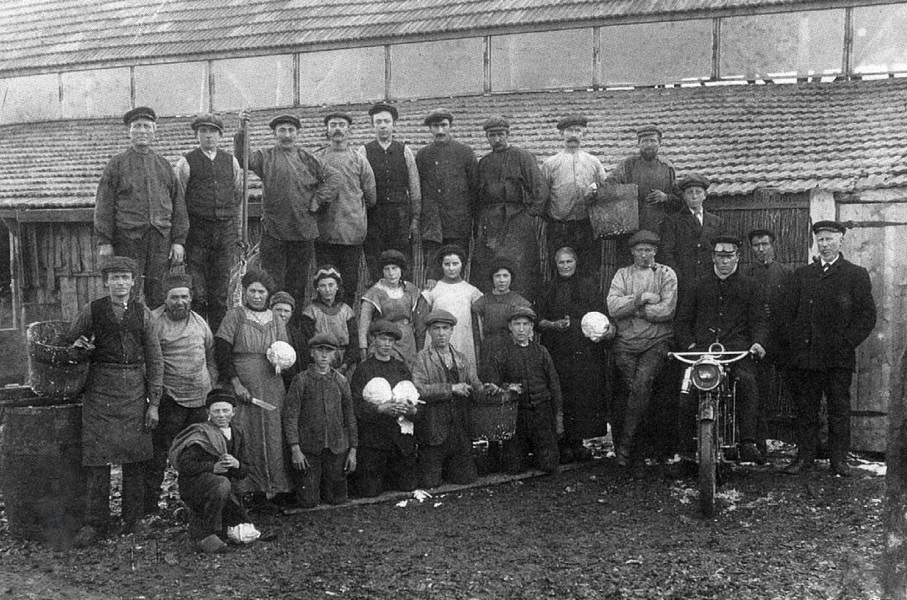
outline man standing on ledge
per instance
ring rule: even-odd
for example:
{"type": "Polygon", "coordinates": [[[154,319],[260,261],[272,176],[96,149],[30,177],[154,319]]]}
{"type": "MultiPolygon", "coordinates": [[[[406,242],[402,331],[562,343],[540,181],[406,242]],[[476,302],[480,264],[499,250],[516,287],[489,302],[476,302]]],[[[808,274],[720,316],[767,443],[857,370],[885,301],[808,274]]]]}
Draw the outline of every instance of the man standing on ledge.
{"type": "Polygon", "coordinates": [[[182,264],[189,223],[182,189],[172,168],[166,159],[154,152],[151,146],[155,139],[157,116],[150,107],[136,107],[123,116],[132,145],[128,150],[111,158],[104,171],[97,190],[94,218],[94,228],[99,240],[99,255],[103,258],[115,255],[133,258],[137,263],[137,276],[142,277],[141,287],[147,306],[156,307],[163,303],[162,280],[169,267],[168,258],[175,265],[182,264]]]}

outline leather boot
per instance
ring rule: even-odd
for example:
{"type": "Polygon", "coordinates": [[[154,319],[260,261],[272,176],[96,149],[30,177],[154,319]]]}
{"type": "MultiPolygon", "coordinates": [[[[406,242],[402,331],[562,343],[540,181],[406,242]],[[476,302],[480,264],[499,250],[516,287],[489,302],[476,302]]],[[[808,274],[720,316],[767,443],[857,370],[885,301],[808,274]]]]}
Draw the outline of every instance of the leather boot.
{"type": "Polygon", "coordinates": [[[815,466],[815,461],[813,457],[798,456],[796,459],[782,469],[782,473],[790,475],[798,475],[813,470],[815,466]]]}

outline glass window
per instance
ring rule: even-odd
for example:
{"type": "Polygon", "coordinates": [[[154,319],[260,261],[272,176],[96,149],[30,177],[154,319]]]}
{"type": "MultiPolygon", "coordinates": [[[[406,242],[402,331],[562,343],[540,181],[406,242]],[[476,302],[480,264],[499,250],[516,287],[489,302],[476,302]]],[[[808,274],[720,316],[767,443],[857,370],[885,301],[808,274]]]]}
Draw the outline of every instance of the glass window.
{"type": "Polygon", "coordinates": [[[711,77],[712,39],[712,20],[694,20],[601,27],[601,81],[606,85],[648,85],[674,83],[684,81],[707,79],[711,77]]]}
{"type": "Polygon", "coordinates": [[[0,123],[11,123],[35,121],[59,119],[61,115],[59,96],[59,82],[57,74],[41,75],[0,79],[0,123]]]}
{"type": "Polygon", "coordinates": [[[192,62],[141,66],[135,67],[135,106],[149,106],[155,110],[158,115],[191,115],[208,111],[208,86],[205,62],[192,62]]]}
{"type": "Polygon", "coordinates": [[[385,81],[384,46],[306,53],[299,54],[300,104],[307,105],[350,103],[360,103],[383,99],[385,94],[384,85],[385,81]]]}
{"type": "Polygon", "coordinates": [[[484,91],[484,38],[468,38],[432,42],[403,44],[391,46],[391,95],[395,98],[419,98],[447,96],[470,93],[480,93],[484,91]]]}
{"type": "Polygon", "coordinates": [[[907,70],[907,46],[904,42],[904,33],[907,28],[907,5],[900,4],[869,7],[854,7],[853,12],[854,37],[853,42],[853,68],[855,73],[883,73],[907,70]]]}
{"type": "Polygon", "coordinates": [[[844,26],[844,10],[827,10],[778,14],[722,18],[720,52],[720,72],[722,78],[742,78],[749,79],[817,75],[840,73],[843,54],[844,26]]]}
{"type": "Polygon", "coordinates": [[[546,89],[551,88],[586,88],[592,86],[593,52],[592,28],[497,36],[491,38],[491,75],[492,91],[546,89]]]}
{"type": "Polygon", "coordinates": [[[215,111],[236,110],[243,108],[263,108],[294,105],[293,55],[276,55],[271,56],[213,61],[212,66],[213,87],[214,91],[213,106],[215,111]]]}
{"type": "Polygon", "coordinates": [[[128,68],[105,69],[67,72],[62,73],[63,118],[88,118],[121,115],[130,109],[130,73],[128,68]]]}

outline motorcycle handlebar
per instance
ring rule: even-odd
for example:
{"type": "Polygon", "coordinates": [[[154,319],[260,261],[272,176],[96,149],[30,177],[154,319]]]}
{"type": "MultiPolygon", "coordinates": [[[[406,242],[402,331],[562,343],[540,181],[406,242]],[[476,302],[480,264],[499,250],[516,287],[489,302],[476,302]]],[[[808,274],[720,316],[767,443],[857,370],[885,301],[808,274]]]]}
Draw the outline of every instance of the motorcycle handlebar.
{"type": "Polygon", "coordinates": [[[732,351],[712,352],[708,351],[698,352],[669,352],[668,356],[676,359],[687,364],[695,364],[701,359],[707,357],[721,364],[729,364],[743,359],[750,355],[750,350],[743,351],[732,351]]]}

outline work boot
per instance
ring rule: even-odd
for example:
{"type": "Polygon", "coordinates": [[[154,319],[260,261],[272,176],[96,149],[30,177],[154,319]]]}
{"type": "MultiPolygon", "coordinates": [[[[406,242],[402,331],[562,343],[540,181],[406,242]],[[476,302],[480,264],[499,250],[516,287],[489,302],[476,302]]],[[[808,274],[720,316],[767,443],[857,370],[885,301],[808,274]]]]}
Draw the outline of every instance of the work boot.
{"type": "Polygon", "coordinates": [[[790,475],[797,475],[813,470],[815,465],[813,458],[803,458],[798,456],[794,461],[782,469],[782,473],[790,475]]]}
{"type": "Polygon", "coordinates": [[[851,477],[852,475],[851,467],[847,463],[847,453],[836,453],[838,452],[832,454],[830,463],[831,471],[841,477],[851,477]]]}
{"type": "Polygon", "coordinates": [[[629,448],[623,445],[619,445],[615,452],[617,466],[621,467],[625,467],[629,465],[630,461],[630,455],[629,448]]]}
{"type": "Polygon", "coordinates": [[[766,464],[766,459],[754,442],[748,441],[740,444],[739,449],[739,462],[751,462],[760,465],[766,464]]]}
{"type": "Polygon", "coordinates": [[[196,548],[200,551],[206,553],[221,553],[227,551],[228,545],[215,534],[211,534],[196,543],[196,548]]]}

